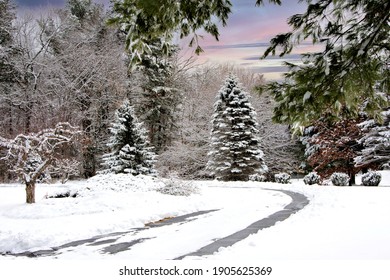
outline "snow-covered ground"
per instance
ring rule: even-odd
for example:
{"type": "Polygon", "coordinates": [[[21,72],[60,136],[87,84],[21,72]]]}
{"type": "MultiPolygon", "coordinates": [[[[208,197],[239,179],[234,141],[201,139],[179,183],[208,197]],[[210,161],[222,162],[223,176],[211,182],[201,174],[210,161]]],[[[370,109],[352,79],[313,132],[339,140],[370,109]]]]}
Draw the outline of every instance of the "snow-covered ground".
{"type": "MultiPolygon", "coordinates": [[[[267,189],[281,189],[294,191],[306,195],[310,201],[309,205],[286,220],[249,237],[210,256],[204,257],[189,257],[185,259],[230,260],[254,259],[275,260],[390,260],[390,172],[382,172],[383,177],[380,187],[361,187],[305,186],[301,180],[293,180],[292,184],[283,185],[274,183],[234,182],[227,183],[214,181],[191,182],[199,188],[199,192],[188,197],[168,195],[155,191],[164,184],[159,180],[146,177],[116,176],[99,175],[87,181],[70,182],[66,184],[37,185],[37,203],[30,205],[24,203],[25,193],[22,185],[0,185],[0,252],[10,252],[14,253],[47,249],[69,242],[109,233],[127,231],[161,219],[203,210],[221,209],[198,217],[186,223],[154,228],[122,236],[119,242],[130,242],[136,239],[146,240],[125,251],[115,254],[108,254],[101,251],[106,244],[99,246],[83,245],[71,248],[54,257],[61,259],[113,259],[160,260],[171,259],[196,250],[219,238],[226,236],[278,211],[291,202],[291,198],[283,193],[267,189]],[[68,190],[79,191],[79,196],[75,198],[47,198],[47,196],[68,190]]],[[[0,259],[12,259],[16,257],[0,256],[0,259]]]]}

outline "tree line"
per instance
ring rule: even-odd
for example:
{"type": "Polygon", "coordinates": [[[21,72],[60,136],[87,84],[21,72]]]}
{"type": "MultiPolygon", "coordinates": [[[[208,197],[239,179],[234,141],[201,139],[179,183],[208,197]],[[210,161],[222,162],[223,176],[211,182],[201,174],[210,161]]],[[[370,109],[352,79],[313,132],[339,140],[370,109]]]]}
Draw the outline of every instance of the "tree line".
{"type": "MultiPolygon", "coordinates": [[[[285,75],[283,80],[266,84],[262,77],[234,66],[211,65],[196,67],[190,61],[181,59],[178,47],[170,41],[175,31],[182,37],[192,35],[191,45],[196,46],[196,52],[202,52],[197,31],[200,27],[218,39],[219,31],[213,20],[218,19],[225,25],[231,11],[231,2],[227,0],[187,1],[164,1],[162,5],[155,5],[152,1],[138,0],[113,1],[112,10],[107,12],[101,6],[89,0],[68,0],[66,7],[36,18],[26,16],[18,18],[12,0],[1,0],[0,35],[0,112],[3,117],[0,122],[2,147],[1,158],[8,158],[10,149],[20,135],[33,135],[60,124],[79,127],[81,134],[77,143],[61,146],[53,143],[61,142],[56,129],[48,137],[58,159],[52,162],[47,177],[68,177],[71,172],[75,176],[89,178],[103,168],[102,159],[110,157],[113,164],[122,152],[123,159],[136,157],[131,147],[111,153],[115,143],[112,138],[113,122],[124,118],[117,116],[125,101],[137,127],[138,120],[143,123],[147,140],[158,156],[155,167],[162,176],[176,175],[188,179],[218,177],[215,169],[222,170],[229,153],[224,145],[213,140],[227,136],[220,135],[225,118],[217,115],[215,109],[226,102],[223,98],[215,103],[215,96],[220,97],[221,83],[233,72],[248,91],[263,91],[262,95],[253,93],[248,106],[244,92],[233,96],[235,106],[240,103],[242,112],[257,111],[256,120],[231,122],[237,131],[231,134],[249,136],[239,129],[241,124],[260,123],[256,128],[245,128],[249,134],[256,132],[258,139],[241,140],[239,147],[249,142],[258,143],[259,150],[254,149],[246,158],[256,158],[260,161],[252,166],[254,170],[268,170],[269,174],[285,171],[292,173],[305,169],[319,171],[324,178],[336,170],[347,171],[353,178],[357,171],[383,167],[389,162],[388,104],[389,82],[389,4],[383,0],[372,2],[354,0],[344,1],[307,1],[307,10],[304,14],[292,16],[288,21],[293,31],[273,37],[265,56],[279,52],[281,56],[290,53],[298,43],[308,39],[323,45],[323,51],[302,55],[303,65],[288,64],[290,70],[285,75]],[[291,131],[300,137],[305,149],[291,138],[291,131]],[[213,155],[221,158],[219,163],[207,163],[213,155]],[[299,167],[302,155],[306,156],[308,165],[299,167]],[[215,166],[211,173],[206,167],[215,166]],[[227,152],[215,155],[217,150],[227,152]]],[[[12,179],[14,167],[3,161],[1,166],[3,181],[12,179]]],[[[42,155],[33,155],[30,164],[38,166],[44,162],[42,155]]],[[[233,120],[230,111],[238,111],[225,104],[221,114],[233,120]]],[[[252,165],[234,157],[241,166],[252,165]]],[[[282,1],[271,0],[275,4],[282,5],[282,1]]],[[[263,1],[256,1],[255,5],[264,5],[263,1]]],[[[238,150],[232,153],[246,154],[238,150]]]]}
{"type": "MultiPolygon", "coordinates": [[[[64,169],[76,176],[87,178],[102,170],[102,156],[109,152],[110,127],[115,118],[115,112],[126,99],[134,109],[136,117],[142,122],[151,145],[159,156],[157,166],[159,173],[165,176],[172,174],[186,178],[204,178],[209,176],[205,170],[209,143],[210,123],[215,95],[228,74],[234,72],[249,91],[264,83],[261,76],[231,65],[215,65],[197,66],[189,60],[180,57],[178,47],[170,43],[168,48],[160,37],[147,42],[150,52],[141,53],[137,67],[128,67],[132,59],[132,54],[126,51],[126,32],[115,26],[107,25],[107,20],[112,17],[111,11],[105,11],[103,7],[90,1],[73,0],[67,2],[66,7],[37,17],[27,15],[16,17],[16,8],[10,0],[1,0],[1,57],[0,110],[3,117],[0,122],[2,138],[12,139],[21,134],[27,135],[66,122],[79,127],[83,135],[80,144],[62,150],[63,161],[52,162],[51,177],[62,177],[64,169]]],[[[262,126],[262,149],[270,155],[268,164],[271,168],[295,170],[297,161],[295,155],[287,147],[295,147],[295,143],[291,143],[287,126],[279,126],[277,135],[273,135],[270,121],[273,102],[268,94],[252,96],[255,107],[264,109],[258,112],[258,119],[262,126]],[[273,149],[267,147],[275,138],[279,140],[281,149],[286,146],[283,156],[276,155],[273,149]],[[286,167],[271,163],[279,157],[286,167]]],[[[7,162],[1,161],[2,181],[15,179],[7,162]]]]}

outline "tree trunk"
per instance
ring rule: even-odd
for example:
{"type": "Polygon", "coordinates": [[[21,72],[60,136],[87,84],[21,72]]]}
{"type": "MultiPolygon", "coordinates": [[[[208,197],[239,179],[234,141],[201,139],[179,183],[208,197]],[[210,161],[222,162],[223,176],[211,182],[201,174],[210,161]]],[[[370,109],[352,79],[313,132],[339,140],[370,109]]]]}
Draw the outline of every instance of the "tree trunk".
{"type": "Polygon", "coordinates": [[[352,186],[356,184],[356,172],[352,169],[350,169],[348,173],[350,174],[348,174],[350,178],[349,182],[349,186],[352,186]]]}
{"type": "Polygon", "coordinates": [[[26,183],[26,203],[30,204],[35,203],[35,182],[30,182],[26,183]]]}

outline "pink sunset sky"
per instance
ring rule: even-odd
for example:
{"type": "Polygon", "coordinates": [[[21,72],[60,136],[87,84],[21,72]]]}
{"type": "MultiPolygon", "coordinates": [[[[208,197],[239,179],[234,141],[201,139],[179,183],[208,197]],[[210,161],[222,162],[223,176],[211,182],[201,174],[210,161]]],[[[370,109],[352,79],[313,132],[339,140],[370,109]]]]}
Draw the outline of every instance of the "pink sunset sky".
{"type": "MultiPolygon", "coordinates": [[[[209,62],[212,63],[230,63],[249,68],[256,72],[261,73],[268,79],[279,79],[281,73],[286,70],[282,65],[283,61],[296,62],[300,62],[299,53],[305,52],[313,50],[313,46],[309,45],[303,45],[296,48],[293,53],[283,58],[276,57],[272,57],[262,60],[259,59],[266,48],[270,39],[277,34],[291,30],[287,24],[287,19],[294,14],[305,12],[305,4],[298,3],[298,0],[284,0],[282,6],[267,3],[263,6],[259,7],[255,6],[255,0],[232,0],[233,8],[226,27],[220,26],[220,38],[219,42],[210,36],[206,36],[199,42],[205,52],[198,56],[194,55],[199,63],[209,62]]],[[[55,7],[63,7],[67,0],[16,0],[19,9],[24,11],[31,10],[47,9],[48,6],[55,7]]],[[[193,49],[188,48],[186,40],[179,42],[183,49],[182,54],[186,56],[193,54],[193,49]]],[[[110,0],[92,0],[96,3],[103,4],[108,8],[110,0]]],[[[200,30],[199,34],[203,34],[200,30]]]]}

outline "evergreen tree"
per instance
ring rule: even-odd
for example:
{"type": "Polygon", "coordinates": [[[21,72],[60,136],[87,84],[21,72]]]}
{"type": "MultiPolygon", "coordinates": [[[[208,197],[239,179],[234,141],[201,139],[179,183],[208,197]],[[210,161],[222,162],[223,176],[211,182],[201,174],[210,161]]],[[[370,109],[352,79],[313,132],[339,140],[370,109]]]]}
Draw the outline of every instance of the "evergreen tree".
{"type": "Polygon", "coordinates": [[[15,51],[15,47],[13,45],[15,28],[13,26],[13,22],[15,18],[15,8],[9,0],[0,0],[0,72],[1,74],[0,79],[0,83],[11,82],[15,80],[14,76],[15,74],[15,66],[12,65],[11,59],[12,55],[15,51]]]}
{"type": "Polygon", "coordinates": [[[168,51],[172,46],[169,44],[175,32],[179,32],[181,39],[193,33],[194,35],[189,45],[197,44],[196,52],[199,53],[203,50],[198,46],[198,36],[195,31],[202,29],[213,36],[218,40],[219,33],[217,25],[211,20],[219,19],[225,27],[231,5],[229,0],[184,1],[168,0],[162,1],[140,0],[112,0],[113,6],[113,15],[109,23],[119,25],[127,33],[126,42],[127,48],[132,55],[131,62],[136,63],[141,61],[141,54],[150,52],[150,43],[157,39],[163,39],[163,50],[168,51]]]}
{"type": "Polygon", "coordinates": [[[151,52],[143,54],[138,69],[141,72],[140,89],[136,94],[134,102],[137,106],[137,114],[141,119],[148,131],[149,138],[151,143],[155,148],[157,152],[163,150],[171,143],[173,137],[173,133],[177,126],[177,112],[181,97],[179,90],[175,84],[175,66],[172,60],[177,52],[177,48],[171,49],[168,54],[164,53],[162,49],[162,40],[156,40],[150,44],[151,52]]]}
{"type": "Polygon", "coordinates": [[[267,170],[262,158],[263,154],[259,146],[258,133],[256,117],[256,113],[250,103],[249,98],[249,94],[242,90],[238,83],[238,79],[231,75],[226,79],[225,83],[219,91],[217,95],[217,99],[214,105],[214,114],[212,120],[211,145],[211,150],[209,154],[210,159],[207,167],[217,179],[228,181],[240,180],[247,181],[250,175],[261,174],[267,170]]]}
{"type": "Polygon", "coordinates": [[[19,49],[14,42],[15,29],[13,25],[16,15],[15,7],[10,0],[0,0],[0,114],[2,115],[2,119],[0,122],[0,127],[3,131],[3,135],[14,136],[14,129],[12,109],[13,103],[12,92],[17,85],[20,74],[17,68],[16,60],[20,53],[19,49]]]}
{"type": "MultiPolygon", "coordinates": [[[[274,121],[291,125],[296,132],[301,132],[301,129],[324,116],[334,122],[347,118],[357,118],[362,104],[366,102],[365,111],[378,120],[382,119],[380,113],[386,100],[377,94],[377,90],[389,94],[390,82],[389,56],[390,4],[389,0],[377,0],[373,1],[363,0],[301,0],[307,3],[307,9],[305,13],[293,15],[288,21],[293,30],[277,36],[271,40],[271,45],[265,53],[264,57],[281,49],[281,56],[290,53],[296,45],[310,40],[314,43],[320,43],[324,48],[322,52],[305,54],[303,58],[305,65],[297,65],[287,64],[290,68],[285,81],[270,83],[269,88],[279,103],[275,110],[274,121]]],[[[197,44],[197,54],[202,51],[198,44],[196,31],[201,28],[218,39],[218,27],[211,19],[219,19],[225,26],[231,10],[231,1],[227,0],[181,1],[169,0],[156,3],[149,0],[113,0],[114,16],[109,21],[125,28],[127,35],[127,49],[132,54],[133,62],[140,62],[140,54],[151,51],[148,42],[157,38],[164,38],[167,43],[176,30],[182,37],[195,34],[189,45],[197,44]]],[[[281,5],[283,0],[269,0],[268,2],[281,5]]],[[[253,0],[257,6],[264,4],[265,0],[253,0]]]]}
{"type": "Polygon", "coordinates": [[[141,123],[137,119],[134,114],[134,110],[129,101],[125,101],[121,107],[116,112],[115,117],[115,121],[112,125],[111,130],[112,134],[107,145],[110,148],[111,152],[103,156],[103,164],[107,169],[108,171],[118,173],[129,173],[133,175],[143,174],[145,175],[149,174],[153,175],[156,173],[154,169],[155,155],[150,146],[141,123]]]}
{"type": "Polygon", "coordinates": [[[363,146],[362,150],[358,154],[358,155],[355,159],[355,163],[356,167],[362,167],[366,169],[370,168],[375,169],[382,167],[388,168],[390,164],[390,110],[388,109],[382,113],[384,120],[384,124],[379,124],[373,120],[368,120],[359,124],[359,126],[363,132],[363,137],[359,140],[359,144],[363,146]]]}
{"type": "Polygon", "coordinates": [[[311,125],[312,122],[324,117],[333,122],[345,119],[357,118],[362,109],[377,120],[381,120],[381,112],[387,101],[386,97],[389,93],[390,77],[389,59],[390,51],[390,2],[386,0],[378,0],[374,1],[358,0],[335,1],[331,0],[308,1],[307,12],[294,15],[288,20],[293,31],[278,35],[271,40],[271,45],[266,51],[264,56],[275,54],[277,49],[281,49],[281,56],[290,53],[295,45],[309,39],[323,46],[323,51],[303,55],[304,65],[287,64],[290,68],[283,81],[270,83],[269,87],[279,104],[275,109],[274,120],[281,123],[291,124],[296,131],[305,126],[311,125]]]}

